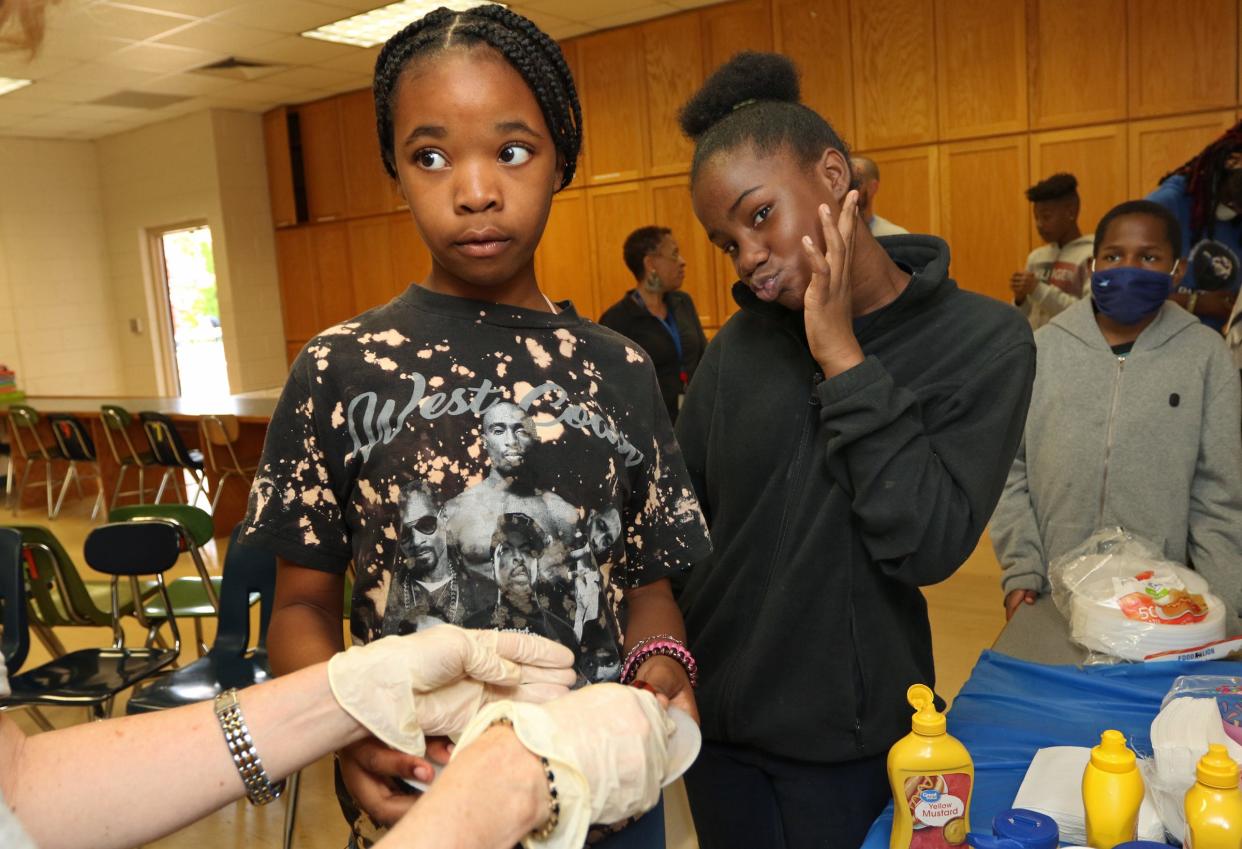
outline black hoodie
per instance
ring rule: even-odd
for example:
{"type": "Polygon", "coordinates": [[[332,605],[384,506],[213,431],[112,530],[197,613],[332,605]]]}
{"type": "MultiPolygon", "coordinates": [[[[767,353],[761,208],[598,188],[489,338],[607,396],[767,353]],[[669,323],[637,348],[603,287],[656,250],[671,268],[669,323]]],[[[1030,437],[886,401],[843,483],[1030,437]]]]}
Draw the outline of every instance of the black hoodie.
{"type": "Polygon", "coordinates": [[[921,587],[947,579],[971,554],[998,500],[1021,437],[1034,374],[1035,352],[1031,331],[1018,311],[996,300],[960,290],[948,276],[949,247],[934,236],[896,236],[879,240],[895,262],[915,276],[894,303],[855,320],[855,333],[867,359],[848,371],[825,381],[807,347],[802,313],[761,302],[740,282],[732,291],[741,308],[712,341],[689,389],[676,432],[712,534],[715,554],[694,568],[678,595],[701,678],[697,694],[706,738],[811,762],[837,762],[882,753],[911,728],[905,689],[915,682],[934,684],[931,633],[921,587]]]}

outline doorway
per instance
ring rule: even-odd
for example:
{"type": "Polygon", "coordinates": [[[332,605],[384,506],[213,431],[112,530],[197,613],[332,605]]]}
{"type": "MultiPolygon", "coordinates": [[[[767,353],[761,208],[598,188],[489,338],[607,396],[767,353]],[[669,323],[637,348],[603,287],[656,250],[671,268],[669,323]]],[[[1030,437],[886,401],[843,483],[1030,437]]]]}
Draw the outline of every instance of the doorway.
{"type": "Polygon", "coordinates": [[[230,391],[220,317],[211,232],[205,224],[161,231],[156,235],[157,265],[162,270],[168,323],[162,330],[174,353],[171,377],[175,394],[188,398],[212,398],[230,395],[230,391]]]}

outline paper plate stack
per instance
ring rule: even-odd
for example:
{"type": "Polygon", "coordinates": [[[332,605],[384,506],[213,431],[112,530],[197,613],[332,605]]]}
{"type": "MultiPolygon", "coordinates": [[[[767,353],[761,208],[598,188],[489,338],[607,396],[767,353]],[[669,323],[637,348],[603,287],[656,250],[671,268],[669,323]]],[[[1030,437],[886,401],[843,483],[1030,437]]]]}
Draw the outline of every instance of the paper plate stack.
{"type": "Polygon", "coordinates": [[[1139,661],[1157,654],[1189,650],[1226,637],[1226,608],[1222,600],[1210,593],[1206,581],[1192,571],[1164,562],[1154,563],[1127,556],[1105,556],[1098,559],[1085,557],[1072,568],[1077,575],[1067,574],[1067,584],[1070,588],[1070,628],[1072,639],[1087,648],[1126,660],[1139,661]],[[1144,599],[1144,617],[1139,619],[1133,608],[1126,612],[1126,602],[1137,598],[1144,599]],[[1187,609],[1198,611],[1200,616],[1186,616],[1187,609]]]}

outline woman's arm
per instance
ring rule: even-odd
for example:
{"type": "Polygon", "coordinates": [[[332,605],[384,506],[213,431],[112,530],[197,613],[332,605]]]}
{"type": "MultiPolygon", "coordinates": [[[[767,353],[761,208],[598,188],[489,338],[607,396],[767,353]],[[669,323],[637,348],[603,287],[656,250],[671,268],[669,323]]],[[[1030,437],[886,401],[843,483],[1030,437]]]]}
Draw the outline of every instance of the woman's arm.
{"type": "MultiPolygon", "coordinates": [[[[126,849],[172,832],[244,796],[244,787],[210,702],[176,709],[85,724],[27,738],[10,718],[0,713],[0,780],[6,800],[40,849],[126,849]],[[136,799],[160,800],[141,816],[116,816],[136,799]]],[[[271,780],[275,782],[329,752],[363,738],[368,733],[340,707],[330,691],[326,664],[318,664],[240,693],[239,702],[256,749],[271,780]]]]}

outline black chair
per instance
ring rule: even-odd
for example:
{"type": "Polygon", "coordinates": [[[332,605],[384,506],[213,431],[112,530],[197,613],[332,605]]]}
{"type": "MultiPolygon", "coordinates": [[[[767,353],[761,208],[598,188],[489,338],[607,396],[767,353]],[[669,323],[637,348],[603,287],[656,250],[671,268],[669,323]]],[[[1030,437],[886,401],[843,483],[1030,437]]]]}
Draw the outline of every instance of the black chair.
{"type": "Polygon", "coordinates": [[[158,465],[166,468],[153,501],[158,504],[169,481],[173,479],[175,491],[179,485],[184,489],[184,483],[178,479],[182,471],[189,473],[196,486],[193,500],[183,490],[183,503],[195,504],[200,494],[207,497],[203,453],[197,449],[191,449],[186,446],[172,419],[162,413],[151,411],[143,411],[138,414],[152,452],[158,465]]]}
{"type": "Polygon", "coordinates": [[[24,662],[29,650],[29,639],[26,614],[25,582],[21,533],[8,528],[0,528],[0,654],[10,675],[17,673],[24,662]]]}
{"type": "MultiPolygon", "coordinates": [[[[51,517],[55,519],[59,514],[71,481],[78,481],[93,478],[97,484],[98,492],[92,508],[91,517],[92,521],[106,506],[103,478],[95,445],[85,425],[75,415],[60,413],[50,413],[47,419],[60,452],[68,461],[68,469],[51,517]],[[94,470],[92,475],[84,476],[78,468],[78,464],[87,464],[94,470]]],[[[79,481],[78,492],[81,497],[81,486],[79,481]]]]}
{"type": "Polygon", "coordinates": [[[232,531],[223,569],[218,627],[214,644],[205,656],[185,667],[169,672],[137,689],[128,702],[126,712],[130,714],[160,710],[211,699],[226,689],[246,687],[267,680],[271,675],[266,648],[266,638],[275,592],[276,561],[273,554],[263,549],[241,543],[238,539],[241,524],[232,531]],[[260,616],[259,631],[255,648],[250,648],[250,608],[252,593],[260,596],[260,616]]]}
{"type": "MultiPolygon", "coordinates": [[[[0,700],[0,709],[31,706],[86,707],[92,719],[102,719],[110,715],[114,699],[119,693],[175,663],[180,653],[180,635],[173,615],[166,620],[173,639],[173,648],[125,648],[121,621],[119,583],[123,577],[129,580],[133,596],[138,596],[138,576],[152,576],[167,611],[172,609],[162,574],[176,563],[180,553],[180,538],[176,529],[163,523],[142,522],[103,525],[89,533],[84,546],[85,559],[92,568],[111,576],[111,622],[115,641],[110,648],[78,650],[10,678],[11,696],[0,700]]],[[[150,627],[139,604],[133,613],[142,625],[150,627]]]]}

